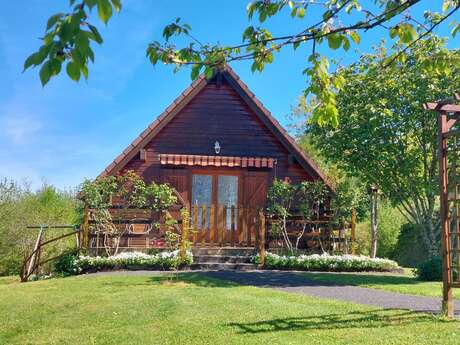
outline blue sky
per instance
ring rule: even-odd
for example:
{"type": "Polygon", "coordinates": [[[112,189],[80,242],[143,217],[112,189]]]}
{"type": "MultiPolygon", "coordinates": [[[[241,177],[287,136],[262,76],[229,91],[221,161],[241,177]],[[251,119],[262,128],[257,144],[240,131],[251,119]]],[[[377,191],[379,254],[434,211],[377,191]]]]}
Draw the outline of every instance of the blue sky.
{"type": "MultiPolygon", "coordinates": [[[[25,0],[3,2],[0,17],[0,137],[0,176],[19,180],[28,180],[35,188],[45,181],[61,188],[74,187],[86,177],[94,178],[190,83],[189,70],[173,74],[170,67],[159,65],[153,68],[145,57],[145,49],[149,41],[161,39],[162,28],[179,16],[192,26],[194,35],[204,42],[240,43],[242,30],[248,25],[246,13],[247,0],[186,1],[138,0],[124,0],[122,12],[114,16],[107,27],[97,23],[104,38],[103,46],[95,47],[96,61],[90,68],[89,80],[76,84],[63,75],[53,79],[45,88],[41,87],[36,69],[22,73],[23,60],[40,46],[39,36],[43,34],[47,18],[52,14],[67,10],[68,0],[25,0]]],[[[306,67],[306,57],[311,48],[305,47],[293,53],[290,48],[276,56],[274,63],[266,67],[264,73],[251,74],[248,63],[239,62],[231,65],[250,88],[281,123],[287,124],[286,116],[307,83],[301,72],[306,67]]],[[[266,24],[276,35],[295,32],[306,24],[300,20],[292,21],[287,14],[266,24]]],[[[358,58],[360,52],[333,52],[321,47],[323,54],[341,59],[346,63],[358,58]]],[[[382,31],[364,35],[359,50],[366,51],[381,38],[382,31]]],[[[440,7],[441,1],[424,0],[414,12],[419,15],[427,4],[437,3],[436,7],[440,7]]],[[[450,47],[458,47],[458,38],[450,42],[450,47]]],[[[316,12],[309,12],[306,19],[316,16],[316,12]]],[[[448,31],[445,26],[439,33],[445,35],[448,31]]],[[[455,18],[460,21],[458,13],[455,18]]]]}

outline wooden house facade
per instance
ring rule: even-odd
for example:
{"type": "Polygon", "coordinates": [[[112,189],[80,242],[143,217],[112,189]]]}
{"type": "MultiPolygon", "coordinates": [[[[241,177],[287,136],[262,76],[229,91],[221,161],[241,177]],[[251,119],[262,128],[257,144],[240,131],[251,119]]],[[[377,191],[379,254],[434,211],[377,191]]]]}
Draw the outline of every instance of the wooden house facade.
{"type": "MultiPolygon", "coordinates": [[[[186,204],[192,208],[200,205],[200,209],[195,216],[195,223],[199,223],[210,232],[202,238],[202,243],[211,243],[216,236],[212,236],[213,219],[210,208],[214,205],[223,205],[227,223],[225,227],[237,233],[228,237],[228,241],[233,240],[232,244],[244,243],[251,246],[251,225],[247,225],[245,231],[237,208],[252,209],[262,208],[266,205],[268,188],[275,178],[287,180],[296,183],[306,180],[321,180],[328,184],[327,180],[316,164],[306,156],[295,142],[241,80],[231,68],[227,67],[209,80],[201,75],[102,172],[101,176],[121,174],[132,169],[147,182],[168,183],[176,189],[186,204]],[[201,210],[202,205],[209,210],[201,210]]],[[[212,214],[220,212],[217,207],[212,214]]]]}

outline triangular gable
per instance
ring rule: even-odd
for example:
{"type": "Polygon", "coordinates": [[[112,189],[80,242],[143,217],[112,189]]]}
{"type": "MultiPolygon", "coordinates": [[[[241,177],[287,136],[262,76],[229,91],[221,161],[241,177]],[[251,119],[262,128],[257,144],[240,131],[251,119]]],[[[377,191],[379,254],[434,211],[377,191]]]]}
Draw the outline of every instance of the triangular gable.
{"type": "MultiPolygon", "coordinates": [[[[271,114],[241,80],[238,76],[228,65],[221,73],[222,76],[252,110],[260,120],[273,134],[286,149],[289,153],[293,155],[302,168],[310,175],[321,180],[332,189],[333,188],[326,177],[316,164],[304,153],[294,140],[271,114]]],[[[197,95],[209,82],[202,74],[154,121],[100,174],[100,176],[115,175],[125,167],[140,151],[197,95]]]]}

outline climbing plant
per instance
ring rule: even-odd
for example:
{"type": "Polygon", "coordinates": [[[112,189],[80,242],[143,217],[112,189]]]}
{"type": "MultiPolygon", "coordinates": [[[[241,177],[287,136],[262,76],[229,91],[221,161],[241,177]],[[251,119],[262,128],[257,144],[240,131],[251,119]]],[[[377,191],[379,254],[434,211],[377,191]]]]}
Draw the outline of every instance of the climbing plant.
{"type": "Polygon", "coordinates": [[[167,184],[158,184],[154,182],[148,184],[138,175],[132,171],[128,171],[120,176],[110,176],[100,177],[94,180],[86,180],[82,183],[79,194],[80,199],[92,210],[91,217],[93,221],[91,225],[90,230],[103,236],[105,249],[109,255],[115,254],[118,250],[121,236],[124,234],[125,230],[115,225],[109,210],[115,202],[120,208],[122,213],[132,207],[149,209],[157,213],[158,216],[152,225],[152,228],[159,229],[162,224],[165,228],[167,238],[174,236],[176,221],[170,214],[168,209],[177,202],[177,198],[174,194],[173,189],[167,184]]]}
{"type": "Polygon", "coordinates": [[[329,191],[323,182],[319,181],[305,181],[298,184],[291,184],[290,182],[279,180],[275,180],[269,190],[268,196],[269,207],[268,205],[267,213],[271,220],[271,231],[272,235],[280,235],[282,238],[287,249],[291,251],[298,249],[299,243],[306,231],[310,221],[318,219],[321,213],[321,209],[325,202],[329,191]],[[290,238],[288,219],[294,216],[297,218],[301,229],[296,235],[295,243],[293,244],[290,238]]]}

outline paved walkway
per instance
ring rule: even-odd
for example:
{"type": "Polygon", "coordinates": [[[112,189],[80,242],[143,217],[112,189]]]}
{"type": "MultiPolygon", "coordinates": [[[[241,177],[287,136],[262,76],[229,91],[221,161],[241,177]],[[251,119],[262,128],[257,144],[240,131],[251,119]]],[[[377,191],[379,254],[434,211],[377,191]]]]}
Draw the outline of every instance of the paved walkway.
{"type": "MultiPolygon", "coordinates": [[[[300,274],[295,272],[263,271],[210,271],[200,273],[207,277],[232,281],[242,285],[247,285],[268,288],[272,288],[283,291],[303,294],[316,297],[333,299],[368,305],[376,306],[387,309],[405,309],[422,312],[433,313],[440,313],[441,298],[409,295],[368,288],[346,285],[339,285],[311,280],[300,274]]],[[[460,315],[460,301],[456,301],[455,304],[456,315],[460,315]]]]}

